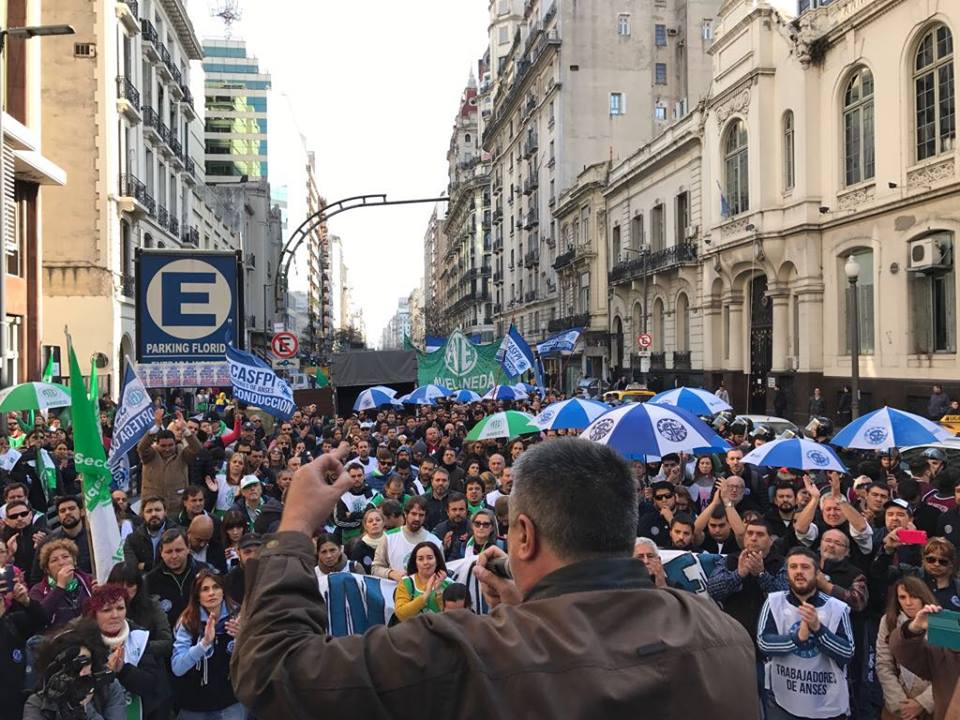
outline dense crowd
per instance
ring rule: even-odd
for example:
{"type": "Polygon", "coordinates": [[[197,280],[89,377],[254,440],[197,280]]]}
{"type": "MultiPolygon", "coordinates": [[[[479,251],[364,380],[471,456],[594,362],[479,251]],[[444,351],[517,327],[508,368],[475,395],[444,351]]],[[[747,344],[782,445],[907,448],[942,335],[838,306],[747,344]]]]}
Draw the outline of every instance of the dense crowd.
{"type": "MultiPolygon", "coordinates": [[[[549,442],[564,430],[506,440],[466,441],[469,429],[504,402],[381,409],[342,417],[322,416],[315,406],[302,407],[284,422],[238,406],[216,391],[201,393],[202,413],[188,417],[180,403],[158,401],[154,424],[132,455],[134,487],[115,488],[112,498],[125,556],[102,585],[94,580],[83,501],[72,456],[71,430],[51,414],[29,426],[24,415],[10,414],[0,450],[4,454],[0,591],[0,718],[127,717],[240,720],[248,714],[234,694],[229,667],[246,591],[244,569],[279,523],[289,486],[301,466],[347,442],[346,470],[352,482],[315,541],[317,579],[347,571],[395,582],[393,623],[403,623],[420,614],[484,608],[448,570],[450,563],[469,562],[491,547],[506,549],[513,464],[532,443],[549,442]],[[56,465],[56,484],[38,472],[38,453],[47,451],[56,465]]],[[[635,557],[645,566],[655,587],[704,594],[740,623],[755,641],[759,695],[766,700],[766,717],[944,718],[960,673],[960,655],[924,642],[928,618],[938,607],[960,610],[957,545],[960,540],[960,476],[939,448],[903,460],[898,452],[843,454],[852,473],[806,473],[797,469],[743,464],[744,453],[776,437],[770,429],[724,414],[713,420],[729,446],[724,453],[664,456],[654,463],[632,462],[640,502],[635,557]],[[695,554],[702,586],[667,571],[677,552],[695,554]]],[[[561,395],[514,403],[534,414],[561,395]]],[[[105,445],[110,443],[110,409],[100,415],[105,445]]],[[[828,423],[813,424],[813,435],[828,441],[828,423]]]]}

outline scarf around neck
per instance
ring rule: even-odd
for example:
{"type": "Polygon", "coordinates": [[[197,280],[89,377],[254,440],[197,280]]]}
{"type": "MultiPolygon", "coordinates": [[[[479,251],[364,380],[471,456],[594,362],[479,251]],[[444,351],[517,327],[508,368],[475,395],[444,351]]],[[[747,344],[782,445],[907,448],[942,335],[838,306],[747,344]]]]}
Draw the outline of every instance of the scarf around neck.
{"type": "Polygon", "coordinates": [[[380,546],[386,539],[386,534],[384,531],[379,538],[374,538],[365,533],[362,537],[362,541],[367,545],[375,550],[377,550],[380,546]]]}
{"type": "Polygon", "coordinates": [[[112,637],[100,634],[104,643],[108,649],[112,650],[119,646],[124,645],[128,638],[130,631],[129,623],[125,621],[123,628],[120,633],[112,637]]]}

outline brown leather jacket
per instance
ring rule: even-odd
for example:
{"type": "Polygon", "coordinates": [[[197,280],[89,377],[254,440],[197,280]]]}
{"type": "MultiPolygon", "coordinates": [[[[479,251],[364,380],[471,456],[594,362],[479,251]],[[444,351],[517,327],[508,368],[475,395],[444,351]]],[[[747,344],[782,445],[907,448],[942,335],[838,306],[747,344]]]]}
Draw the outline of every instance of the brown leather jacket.
{"type": "Polygon", "coordinates": [[[164,498],[168,514],[174,516],[180,509],[182,491],[187,487],[189,466],[202,447],[194,434],[184,434],[184,443],[178,444],[174,456],[164,459],[154,447],[155,433],[146,433],[139,442],[137,447],[141,462],[141,498],[159,496],[164,498]]]}
{"type": "Polygon", "coordinates": [[[279,533],[267,542],[258,560],[247,563],[244,615],[230,669],[238,697],[253,714],[265,720],[346,715],[365,718],[482,717],[486,720],[525,717],[577,719],[650,716],[665,720],[695,717],[754,718],[759,715],[753,642],[744,629],[707,598],[679,591],[655,589],[641,562],[630,559],[588,561],[567,566],[543,578],[521,605],[496,607],[488,617],[462,610],[420,616],[391,628],[376,626],[361,636],[327,639],[322,625],[325,615],[314,571],[314,547],[302,533],[279,533]]]}

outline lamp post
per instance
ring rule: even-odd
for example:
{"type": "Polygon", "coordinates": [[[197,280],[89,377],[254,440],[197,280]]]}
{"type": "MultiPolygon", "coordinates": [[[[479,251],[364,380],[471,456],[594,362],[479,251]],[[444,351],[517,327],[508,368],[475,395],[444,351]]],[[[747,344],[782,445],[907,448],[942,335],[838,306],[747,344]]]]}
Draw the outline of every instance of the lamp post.
{"type": "Polygon", "coordinates": [[[852,252],[848,257],[844,267],[845,273],[850,284],[851,305],[850,310],[850,328],[849,335],[851,343],[851,419],[857,419],[859,415],[859,328],[858,305],[857,284],[861,268],[852,252]]]}
{"type": "MultiPolygon", "coordinates": [[[[6,101],[0,101],[0,387],[6,387],[9,383],[7,368],[8,327],[7,323],[5,281],[7,271],[5,225],[6,204],[4,190],[6,181],[5,172],[6,163],[2,161],[2,155],[5,149],[3,123],[6,101]]],[[[68,25],[48,25],[44,26],[12,27],[4,29],[0,28],[0,95],[6,96],[5,64],[3,58],[3,53],[7,38],[22,39],[55,35],[74,35],[74,28],[68,25]]]]}

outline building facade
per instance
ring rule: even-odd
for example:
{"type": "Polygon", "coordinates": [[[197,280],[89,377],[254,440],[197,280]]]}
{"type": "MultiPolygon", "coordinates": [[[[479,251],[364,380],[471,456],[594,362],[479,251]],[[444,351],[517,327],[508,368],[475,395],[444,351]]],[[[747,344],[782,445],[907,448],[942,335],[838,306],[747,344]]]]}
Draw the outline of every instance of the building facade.
{"type": "Polygon", "coordinates": [[[712,48],[714,91],[706,106],[703,136],[703,225],[711,245],[702,252],[704,368],[710,383],[726,378],[735,405],[755,410],[770,409],[776,382],[786,393],[792,418],[807,419],[807,397],[821,386],[831,415],[851,374],[852,292],[857,297],[862,410],[888,404],[924,412],[932,382],[960,382],[956,337],[958,308],[954,249],[960,229],[959,181],[956,142],[956,38],[960,28],[960,11],[955,4],[901,0],[841,0],[815,8],[806,3],[798,17],[794,2],[726,1],[712,48]],[[859,266],[858,284],[852,289],[843,268],[852,254],[859,266]]]}
{"type": "MultiPolygon", "coordinates": [[[[50,157],[50,148],[42,144],[41,75],[43,70],[41,53],[69,59],[74,53],[74,37],[52,38],[28,41],[7,37],[2,60],[3,86],[0,93],[2,120],[2,201],[3,220],[0,224],[0,244],[4,249],[4,261],[0,267],[0,336],[0,383],[11,385],[39,377],[43,363],[41,344],[43,339],[42,262],[47,252],[40,200],[55,204],[58,190],[67,180],[66,172],[50,157]],[[49,186],[50,190],[41,192],[42,186],[49,186]]],[[[42,24],[40,0],[8,0],[5,4],[4,27],[18,27],[42,24]]],[[[47,17],[51,23],[64,22],[47,17]]]]}
{"type": "Polygon", "coordinates": [[[409,338],[411,333],[411,318],[409,297],[403,297],[398,300],[397,309],[382,331],[379,349],[384,350],[397,349],[403,349],[405,338],[409,338]]]}
{"type": "Polygon", "coordinates": [[[266,180],[268,176],[268,96],[271,85],[270,75],[261,71],[257,58],[248,55],[245,42],[241,40],[204,40],[203,53],[205,80],[205,167],[207,182],[212,183],[236,182],[245,177],[253,181],[266,180]]]}
{"type": "Polygon", "coordinates": [[[199,246],[199,230],[193,223],[194,187],[201,182],[190,125],[199,118],[190,93],[190,62],[201,58],[201,49],[181,0],[145,0],[139,3],[77,3],[66,0],[44,0],[41,22],[71,24],[76,30],[74,53],[43,53],[42,139],[45,147],[55,147],[72,182],[42,212],[47,241],[43,259],[44,306],[43,337],[51,344],[62,345],[64,324],[69,326],[80,358],[102,351],[111,360],[101,375],[101,388],[116,394],[123,355],[134,356],[134,256],[136,248],[199,246]]]}
{"type": "Polygon", "coordinates": [[[443,211],[440,205],[434,207],[428,222],[423,241],[424,253],[424,274],[423,278],[424,298],[424,312],[427,334],[440,335],[443,331],[443,307],[440,274],[442,270],[440,266],[440,259],[443,248],[443,211]]]}
{"type": "Polygon", "coordinates": [[[698,255],[701,214],[701,128],[704,116],[699,106],[610,170],[604,194],[606,214],[609,298],[609,354],[613,377],[647,382],[652,388],[666,388],[679,384],[698,387],[703,382],[702,316],[699,311],[701,294],[698,255]]]}
{"type": "MultiPolygon", "coordinates": [[[[512,322],[522,323],[528,340],[537,341],[573,318],[568,295],[561,294],[557,260],[569,285],[577,265],[569,268],[563,257],[570,247],[561,239],[562,225],[558,205],[562,196],[570,200],[583,191],[577,187],[583,169],[600,162],[616,164],[687,112],[709,90],[709,48],[720,0],[657,0],[653,3],[627,1],[614,8],[597,3],[533,0],[523,4],[522,17],[517,21],[515,3],[491,3],[491,27],[496,27],[497,38],[491,38],[490,115],[482,118],[482,146],[492,157],[494,312],[497,335],[512,322]],[[503,50],[502,28],[513,28],[508,51],[503,50]]],[[[579,369],[593,373],[609,365],[609,343],[597,335],[593,339],[599,351],[597,364],[579,369]]],[[[586,324],[598,333],[606,331],[605,311],[586,324]]],[[[593,242],[600,242],[596,219],[587,224],[593,242]]],[[[564,206],[564,219],[571,230],[570,207],[564,206]]],[[[602,265],[592,265],[596,275],[602,274],[602,265]]],[[[599,246],[590,251],[600,258],[599,246]]]]}
{"type": "Polygon", "coordinates": [[[493,340],[491,280],[491,197],[489,183],[489,166],[480,150],[477,86],[472,74],[462,95],[448,150],[448,209],[442,225],[443,254],[439,272],[442,292],[444,334],[458,328],[471,335],[479,334],[485,343],[493,340]]]}

